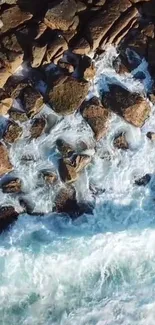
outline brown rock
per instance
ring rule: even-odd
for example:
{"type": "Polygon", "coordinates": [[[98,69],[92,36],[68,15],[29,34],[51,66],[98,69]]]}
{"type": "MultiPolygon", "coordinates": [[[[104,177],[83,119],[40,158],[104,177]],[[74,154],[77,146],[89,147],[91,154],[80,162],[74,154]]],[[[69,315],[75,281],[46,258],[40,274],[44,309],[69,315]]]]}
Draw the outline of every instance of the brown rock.
{"type": "Polygon", "coordinates": [[[32,53],[31,66],[34,68],[38,68],[41,64],[45,55],[47,47],[47,45],[43,46],[38,45],[40,44],[36,44],[32,46],[32,53]]]}
{"type": "Polygon", "coordinates": [[[6,10],[0,15],[0,19],[2,20],[3,24],[2,28],[0,30],[0,34],[1,34],[5,33],[11,29],[15,28],[22,24],[26,21],[31,19],[32,18],[32,14],[19,10],[21,9],[17,6],[13,6],[6,10]]]}
{"type": "Polygon", "coordinates": [[[2,191],[5,193],[20,193],[21,191],[21,180],[17,178],[15,178],[15,179],[7,181],[8,182],[3,183],[1,187],[2,187],[2,191]]]}
{"type": "Polygon", "coordinates": [[[22,103],[25,111],[28,117],[32,117],[41,111],[43,104],[43,99],[40,93],[32,87],[30,86],[26,86],[22,91],[22,103]]]}
{"type": "Polygon", "coordinates": [[[5,132],[3,136],[4,141],[7,143],[13,143],[15,142],[21,137],[22,133],[22,129],[17,123],[13,122],[9,122],[9,123],[6,130],[5,131],[5,132]]]}
{"type": "Polygon", "coordinates": [[[84,72],[84,78],[87,80],[91,80],[95,77],[96,71],[96,69],[93,63],[87,68],[86,69],[84,72]]]}
{"type": "Polygon", "coordinates": [[[132,124],[137,127],[142,127],[145,121],[148,117],[150,112],[150,107],[146,100],[142,96],[137,93],[131,93],[126,89],[125,89],[120,86],[116,85],[112,84],[114,85],[109,85],[109,87],[110,91],[103,94],[102,101],[103,104],[106,108],[111,110],[125,119],[127,122],[132,124]]]}
{"type": "Polygon", "coordinates": [[[55,112],[59,114],[64,115],[72,114],[81,104],[85,98],[87,94],[89,86],[89,84],[83,81],[79,81],[73,78],[69,77],[65,80],[65,81],[55,86],[54,89],[49,92],[49,101],[50,105],[52,105],[55,112]]]}
{"type": "Polygon", "coordinates": [[[76,54],[85,55],[87,55],[90,51],[90,45],[84,37],[81,37],[76,43],[76,44],[73,49],[72,52],[76,54]]]}
{"type": "Polygon", "coordinates": [[[28,119],[27,115],[26,114],[26,113],[19,111],[10,110],[9,113],[9,117],[15,121],[20,121],[21,123],[27,121],[28,119]]]}
{"type": "Polygon", "coordinates": [[[14,222],[16,221],[19,214],[18,214],[12,206],[2,206],[4,207],[0,207],[0,232],[4,231],[4,230],[14,222]]]}
{"type": "Polygon", "coordinates": [[[42,171],[41,173],[47,185],[54,185],[52,184],[56,183],[57,179],[58,179],[56,174],[54,172],[48,171],[42,171]]]}
{"type": "Polygon", "coordinates": [[[12,171],[13,167],[10,162],[9,159],[9,157],[7,149],[1,142],[0,145],[0,176],[1,176],[6,173],[10,173],[8,172],[12,171]]]}
{"type": "Polygon", "coordinates": [[[69,29],[69,28],[73,23],[74,18],[76,13],[77,7],[76,2],[73,0],[61,0],[49,9],[48,10],[45,16],[45,24],[52,29],[58,29],[63,30],[65,31],[69,29]]]}
{"type": "Polygon", "coordinates": [[[70,73],[70,74],[74,72],[74,68],[73,65],[70,64],[62,61],[63,60],[59,60],[58,63],[58,67],[59,65],[60,69],[64,70],[66,72],[70,73]]]}
{"type": "Polygon", "coordinates": [[[74,152],[74,151],[73,147],[62,139],[57,139],[56,142],[56,146],[58,150],[61,154],[63,158],[66,158],[71,156],[74,152]]]}
{"type": "Polygon", "coordinates": [[[124,133],[120,133],[120,134],[116,136],[113,142],[114,147],[118,148],[119,149],[126,150],[130,147],[129,146],[124,133]]]}
{"type": "Polygon", "coordinates": [[[40,117],[38,118],[37,118],[33,120],[32,119],[32,124],[30,128],[30,130],[31,138],[35,138],[35,139],[37,138],[44,132],[46,124],[46,121],[44,117],[40,117]]]}
{"type": "Polygon", "coordinates": [[[108,121],[110,117],[110,112],[105,108],[102,105],[97,97],[94,97],[89,100],[90,101],[85,101],[82,106],[82,115],[83,117],[90,126],[91,127],[93,131],[97,141],[106,134],[108,126],[108,121]]]}
{"type": "Polygon", "coordinates": [[[76,193],[74,189],[75,188],[69,187],[64,187],[66,188],[61,188],[56,196],[55,201],[55,208],[54,210],[58,213],[66,213],[70,215],[74,215],[78,214],[79,208],[76,198],[76,193]]]}
{"type": "Polygon", "coordinates": [[[75,168],[77,173],[83,170],[91,161],[91,157],[87,155],[76,155],[73,160],[73,164],[75,168]]]}
{"type": "Polygon", "coordinates": [[[59,37],[58,37],[49,44],[48,45],[48,46],[45,57],[45,62],[43,63],[49,63],[55,58],[53,57],[60,56],[65,51],[68,49],[68,45],[65,39],[60,34],[59,37]]]}
{"type": "Polygon", "coordinates": [[[59,162],[59,169],[58,167],[60,177],[61,179],[64,183],[68,183],[68,184],[73,182],[77,180],[78,176],[78,174],[75,167],[71,165],[70,161],[64,159],[60,159],[59,162]]]}
{"type": "Polygon", "coordinates": [[[6,92],[2,89],[0,89],[0,115],[6,115],[11,107],[13,102],[12,98],[10,98],[6,92]]]}

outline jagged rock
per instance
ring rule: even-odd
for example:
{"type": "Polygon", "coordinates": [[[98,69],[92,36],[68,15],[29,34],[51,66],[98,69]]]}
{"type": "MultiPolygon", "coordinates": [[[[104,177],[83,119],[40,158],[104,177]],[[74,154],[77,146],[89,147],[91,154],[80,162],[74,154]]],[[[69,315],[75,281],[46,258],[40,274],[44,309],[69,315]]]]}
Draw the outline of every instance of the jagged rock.
{"type": "Polygon", "coordinates": [[[139,186],[145,186],[150,182],[151,178],[152,177],[148,174],[145,175],[139,179],[135,180],[135,184],[139,186]]]}
{"type": "Polygon", "coordinates": [[[147,136],[150,140],[155,141],[155,132],[149,132],[148,131],[147,136]]]}
{"type": "Polygon", "coordinates": [[[87,29],[88,27],[91,37],[92,45],[92,49],[95,50],[99,45],[102,40],[103,43],[104,37],[105,39],[107,33],[116,21],[120,18],[121,14],[125,12],[131,5],[131,2],[127,0],[111,0],[111,1],[107,3],[107,6],[105,11],[104,8],[97,13],[90,21],[91,22],[87,24],[87,29]]]}
{"type": "Polygon", "coordinates": [[[22,103],[25,111],[28,117],[32,117],[31,118],[41,111],[43,104],[43,99],[40,93],[32,87],[30,86],[26,86],[22,91],[22,103]]]}
{"type": "Polygon", "coordinates": [[[58,213],[67,213],[70,217],[75,218],[76,218],[83,214],[84,213],[91,213],[92,211],[92,207],[86,204],[80,204],[77,202],[75,189],[74,188],[69,186],[70,187],[61,188],[55,198],[55,204],[54,211],[58,213]]]}
{"type": "Polygon", "coordinates": [[[55,86],[54,89],[49,92],[49,102],[52,106],[56,113],[63,115],[65,115],[72,114],[81,104],[85,98],[87,94],[89,86],[89,84],[83,81],[79,81],[71,77],[68,77],[62,82],[55,86]]]}
{"type": "Polygon", "coordinates": [[[3,136],[4,141],[7,143],[13,143],[19,139],[21,137],[22,133],[22,129],[17,123],[13,122],[9,122],[7,127],[3,136]]]}
{"type": "Polygon", "coordinates": [[[1,187],[2,187],[2,191],[5,193],[20,193],[21,191],[21,180],[17,178],[10,180],[3,183],[1,187]]]}
{"type": "Polygon", "coordinates": [[[44,179],[46,184],[49,185],[54,185],[52,184],[56,183],[57,179],[58,179],[56,174],[54,172],[48,171],[42,171],[41,174],[42,175],[44,179]]]}
{"type": "Polygon", "coordinates": [[[108,127],[108,123],[110,116],[110,111],[109,111],[105,108],[102,105],[97,97],[94,97],[89,100],[90,101],[85,101],[82,106],[81,111],[83,117],[90,126],[91,127],[93,131],[97,141],[106,134],[108,127]]]}
{"type": "Polygon", "coordinates": [[[6,115],[11,107],[13,102],[13,99],[9,97],[7,93],[2,89],[0,89],[0,115],[6,115]]]}
{"type": "Polygon", "coordinates": [[[66,72],[70,73],[69,74],[73,73],[74,69],[73,65],[70,64],[62,61],[63,60],[59,60],[58,63],[59,68],[66,72]]]}
{"type": "Polygon", "coordinates": [[[4,86],[5,91],[8,93],[11,98],[16,99],[21,97],[22,91],[25,87],[29,86],[29,83],[27,79],[22,79],[22,81],[19,77],[13,76],[11,76],[7,81],[4,86]]]}
{"type": "Polygon", "coordinates": [[[0,15],[0,19],[2,20],[3,24],[3,25],[0,30],[0,34],[1,34],[5,33],[11,29],[15,28],[22,24],[28,20],[29,20],[32,18],[32,14],[27,12],[21,11],[19,7],[18,6],[14,6],[7,9],[0,15]]]}
{"type": "Polygon", "coordinates": [[[128,63],[127,59],[125,60],[123,56],[118,56],[113,62],[113,68],[115,69],[116,73],[117,73],[121,75],[126,73],[130,73],[129,63],[128,63]]]}
{"type": "Polygon", "coordinates": [[[31,67],[34,68],[38,68],[41,64],[45,55],[47,47],[47,45],[43,46],[36,43],[36,45],[35,43],[32,47],[32,52],[31,67]]]}
{"type": "Polygon", "coordinates": [[[73,0],[61,0],[63,1],[59,1],[53,5],[51,3],[51,6],[46,13],[45,18],[44,20],[46,25],[52,29],[58,29],[66,31],[67,30],[72,26],[74,21],[77,8],[76,2],[73,0]]]}
{"type": "Polygon", "coordinates": [[[104,93],[103,92],[102,101],[103,105],[108,109],[112,110],[115,113],[119,115],[124,118],[127,122],[132,124],[137,127],[142,127],[145,121],[148,117],[150,112],[150,107],[147,101],[142,96],[137,93],[131,93],[126,89],[125,89],[120,86],[112,84],[113,85],[109,85],[109,91],[104,93]]]}
{"type": "Polygon", "coordinates": [[[4,231],[4,230],[14,222],[17,220],[19,214],[15,211],[14,207],[10,206],[2,206],[4,207],[0,207],[0,232],[4,231]]]}
{"type": "Polygon", "coordinates": [[[91,65],[87,68],[86,69],[84,72],[84,78],[87,80],[91,80],[95,77],[96,69],[93,63],[91,63],[91,65]]]}
{"type": "Polygon", "coordinates": [[[60,56],[64,53],[63,52],[67,50],[68,49],[68,45],[66,41],[62,35],[58,35],[60,36],[58,37],[49,44],[48,45],[45,57],[45,62],[43,63],[50,63],[55,57],[60,56]]]}
{"type": "Polygon", "coordinates": [[[8,152],[6,147],[1,143],[0,144],[0,176],[1,176],[6,173],[10,173],[8,172],[12,171],[13,167],[11,163],[10,162],[8,152]]]}
{"type": "Polygon", "coordinates": [[[56,142],[56,146],[59,152],[61,153],[62,157],[66,158],[72,156],[72,155],[74,152],[74,151],[73,147],[62,139],[57,139],[56,142]]]}
{"type": "Polygon", "coordinates": [[[20,123],[27,121],[28,119],[28,118],[26,114],[26,113],[19,111],[10,110],[9,112],[9,116],[12,120],[22,122],[20,123]]]}
{"type": "Polygon", "coordinates": [[[120,133],[120,134],[116,136],[113,142],[114,147],[118,148],[119,149],[126,150],[130,147],[129,146],[124,133],[120,133]]]}
{"type": "Polygon", "coordinates": [[[59,168],[58,166],[59,173],[61,180],[65,183],[71,183],[77,180],[78,176],[78,174],[75,167],[71,165],[70,161],[69,161],[65,159],[60,159],[59,162],[59,168]]]}
{"type": "Polygon", "coordinates": [[[77,180],[79,173],[80,172],[90,163],[91,159],[91,157],[87,155],[74,155],[70,160],[66,158],[62,159],[59,160],[59,172],[61,180],[66,183],[71,183],[77,180]]]}
{"type": "Polygon", "coordinates": [[[40,117],[38,118],[37,118],[33,120],[32,119],[32,124],[30,128],[30,130],[31,138],[35,138],[35,139],[39,137],[44,131],[46,126],[46,121],[44,117],[40,117]]]}
{"type": "Polygon", "coordinates": [[[90,45],[84,37],[81,37],[76,43],[72,51],[74,52],[72,53],[83,55],[87,55],[90,51],[90,45]]]}

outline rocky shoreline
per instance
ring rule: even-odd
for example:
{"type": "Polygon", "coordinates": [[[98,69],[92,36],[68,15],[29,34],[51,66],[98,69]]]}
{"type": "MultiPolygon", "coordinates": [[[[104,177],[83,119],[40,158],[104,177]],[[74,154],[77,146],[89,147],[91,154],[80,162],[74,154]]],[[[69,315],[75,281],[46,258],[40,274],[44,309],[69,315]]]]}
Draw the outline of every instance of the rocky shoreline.
{"type": "MultiPolygon", "coordinates": [[[[89,125],[94,135],[94,145],[89,146],[83,141],[78,142],[75,147],[60,137],[56,138],[54,150],[57,155],[57,170],[43,170],[39,173],[38,178],[42,184],[54,189],[59,188],[56,194],[52,212],[66,213],[75,218],[85,212],[91,213],[93,205],[77,200],[74,184],[78,179],[84,169],[93,162],[89,150],[95,153],[95,144],[108,133],[109,121],[113,113],[121,117],[128,123],[138,128],[142,127],[149,116],[151,111],[150,101],[155,104],[155,87],[153,82],[149,93],[142,95],[130,91],[117,84],[109,84],[109,90],[101,92],[100,97],[87,98],[89,89],[96,72],[95,59],[105,52],[107,47],[112,44],[118,48],[119,55],[113,64],[117,73],[121,74],[128,73],[137,68],[143,58],[150,64],[148,68],[153,81],[155,77],[155,1],[119,0],[80,0],[45,1],[37,0],[0,0],[0,44],[1,48],[0,55],[0,114],[4,121],[1,131],[0,148],[0,187],[2,192],[14,196],[18,196],[20,208],[19,212],[9,204],[0,206],[0,232],[16,220],[21,213],[36,214],[32,205],[25,199],[21,179],[15,175],[11,176],[14,168],[10,158],[10,148],[21,139],[26,138],[31,143],[43,135],[48,136],[56,122],[53,117],[49,122],[47,114],[42,113],[45,103],[61,119],[71,114],[80,113],[85,123],[89,125]],[[28,135],[24,133],[25,123],[29,123],[29,130],[28,135]],[[133,54],[137,52],[137,57],[133,54]]],[[[128,145],[124,133],[115,134],[114,147],[118,150],[128,150],[128,145]]],[[[144,175],[144,178],[136,181],[137,186],[146,185],[150,179],[150,175],[144,175]]],[[[19,157],[24,164],[33,163],[33,157],[27,156],[19,157]]],[[[90,190],[94,196],[101,190],[90,186],[90,190]]],[[[153,142],[155,135],[150,132],[145,136],[153,142]]],[[[142,79],[143,75],[134,75],[138,79],[142,79]]]]}

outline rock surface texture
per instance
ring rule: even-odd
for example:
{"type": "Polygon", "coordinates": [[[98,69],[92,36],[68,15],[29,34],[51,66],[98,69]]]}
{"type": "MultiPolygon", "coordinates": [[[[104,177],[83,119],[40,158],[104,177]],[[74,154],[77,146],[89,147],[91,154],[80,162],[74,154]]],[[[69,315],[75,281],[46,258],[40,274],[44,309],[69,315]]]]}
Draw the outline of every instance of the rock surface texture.
{"type": "MultiPolygon", "coordinates": [[[[25,202],[27,214],[41,214],[38,202],[28,202],[24,195],[28,195],[33,200],[33,194],[36,189],[43,197],[48,190],[50,201],[54,200],[52,208],[45,205],[45,212],[67,213],[74,218],[87,211],[86,205],[79,201],[77,190],[80,186],[80,179],[85,177],[94,160],[95,151],[108,136],[108,130],[114,117],[119,117],[136,128],[141,128],[151,115],[151,104],[155,104],[155,88],[154,84],[144,94],[143,90],[134,92],[124,86],[120,86],[121,76],[130,74],[133,69],[133,77],[139,81],[145,81],[145,75],[143,71],[138,72],[134,70],[146,59],[148,63],[148,70],[153,81],[155,77],[155,0],[60,0],[54,1],[0,0],[0,119],[1,123],[0,132],[0,186],[2,194],[18,199],[21,213],[23,206],[20,202],[25,202]],[[108,80],[108,88],[101,87],[100,92],[90,97],[89,89],[95,86],[93,81],[97,70],[95,60],[105,53],[109,44],[118,47],[118,55],[113,62],[113,67],[119,75],[120,79],[111,82],[110,75],[102,76],[108,80]],[[21,175],[26,165],[28,175],[33,174],[33,185],[23,181],[21,175]],[[69,132],[78,126],[80,120],[81,126],[78,130],[78,140],[69,132]],[[92,140],[87,144],[82,132],[86,128],[92,140]],[[65,138],[60,133],[60,129],[64,127],[64,120],[66,121],[65,138]],[[18,144],[22,150],[17,153],[18,144]],[[51,135],[53,140],[51,145],[51,135]],[[36,166],[40,167],[39,171],[36,166]]],[[[14,207],[7,204],[0,207],[0,231],[4,230],[9,225],[16,220],[19,214],[14,207]]],[[[122,154],[127,154],[130,150],[124,130],[120,130],[112,136],[112,151],[117,155],[123,152],[117,149],[128,150],[122,154]]],[[[135,181],[136,185],[146,185],[150,180],[147,174],[143,177],[135,181]]],[[[146,139],[152,147],[155,138],[155,133],[151,131],[146,134],[146,139]]],[[[104,190],[96,189],[94,193],[100,192],[104,194],[104,190]]],[[[112,158],[108,152],[108,162],[112,158]]],[[[106,160],[104,153],[102,159],[106,160]]]]}

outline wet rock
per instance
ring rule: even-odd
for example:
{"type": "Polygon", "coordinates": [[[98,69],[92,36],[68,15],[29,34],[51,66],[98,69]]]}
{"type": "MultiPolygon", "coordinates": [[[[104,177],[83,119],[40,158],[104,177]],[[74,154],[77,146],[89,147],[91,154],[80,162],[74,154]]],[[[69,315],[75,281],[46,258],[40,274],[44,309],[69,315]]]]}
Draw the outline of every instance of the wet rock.
{"type": "Polygon", "coordinates": [[[52,185],[56,183],[57,179],[58,179],[56,174],[54,172],[48,171],[42,171],[41,174],[44,180],[47,185],[52,185]]]}
{"type": "Polygon", "coordinates": [[[0,34],[1,34],[5,33],[11,29],[15,28],[22,24],[28,20],[29,20],[32,18],[32,14],[27,12],[21,11],[19,7],[17,6],[13,6],[4,11],[0,16],[0,18],[3,23],[3,25],[1,29],[0,30],[0,34]]]}
{"type": "Polygon", "coordinates": [[[28,117],[32,117],[31,118],[41,111],[43,104],[43,98],[39,92],[32,87],[30,86],[26,86],[22,91],[22,103],[25,111],[28,117]]]}
{"type": "Polygon", "coordinates": [[[78,173],[84,169],[91,161],[91,157],[87,155],[75,155],[73,158],[72,163],[75,168],[77,173],[78,173]]]}
{"type": "Polygon", "coordinates": [[[104,108],[97,97],[94,97],[89,100],[90,101],[85,101],[82,106],[81,108],[81,112],[83,117],[93,130],[95,137],[97,141],[106,134],[108,127],[108,122],[111,114],[110,113],[106,108],[104,108]]]}
{"type": "Polygon", "coordinates": [[[40,117],[38,118],[37,118],[33,120],[32,119],[32,124],[30,128],[30,130],[31,138],[35,138],[35,139],[39,137],[41,135],[42,135],[45,130],[46,125],[46,121],[44,117],[40,117]]]}
{"type": "Polygon", "coordinates": [[[10,172],[11,170],[12,172],[13,167],[9,159],[9,155],[6,147],[1,143],[0,144],[0,176],[2,176],[2,175],[10,172]]]}
{"type": "Polygon", "coordinates": [[[155,141],[155,132],[149,132],[148,131],[147,136],[150,140],[155,141]]]}
{"type": "Polygon", "coordinates": [[[21,191],[21,180],[17,178],[11,180],[7,180],[9,181],[3,183],[1,187],[2,187],[2,191],[5,193],[20,193],[21,191]]]}
{"type": "Polygon", "coordinates": [[[3,138],[6,143],[13,143],[19,139],[21,137],[22,133],[22,127],[20,127],[17,123],[13,122],[9,122],[7,128],[4,133],[3,138]]]}
{"type": "Polygon", "coordinates": [[[76,181],[79,175],[78,174],[75,167],[73,166],[72,166],[71,162],[65,159],[61,159],[60,158],[59,163],[58,169],[61,180],[65,183],[69,183],[68,184],[73,182],[76,181]]]}
{"type": "Polygon", "coordinates": [[[126,150],[130,147],[129,146],[124,133],[120,133],[120,134],[116,136],[113,142],[114,147],[118,148],[119,149],[126,150]]]}
{"type": "Polygon", "coordinates": [[[12,120],[22,122],[20,123],[27,121],[28,119],[28,118],[26,114],[26,113],[19,111],[10,110],[9,112],[9,116],[12,120]]]}
{"type": "Polygon", "coordinates": [[[1,232],[7,229],[11,224],[17,220],[19,214],[15,210],[12,206],[3,206],[5,207],[0,207],[0,232],[1,232]]]}
{"type": "Polygon", "coordinates": [[[150,182],[151,178],[152,177],[148,174],[145,175],[139,179],[135,180],[135,184],[139,186],[145,186],[150,182]]]}
{"type": "Polygon", "coordinates": [[[122,56],[118,56],[113,62],[113,66],[116,72],[117,73],[121,75],[126,73],[130,73],[131,72],[129,66],[129,64],[127,58],[126,59],[122,56]]]}
{"type": "Polygon", "coordinates": [[[49,92],[49,101],[50,105],[52,105],[55,112],[59,114],[64,115],[72,114],[81,104],[85,98],[88,92],[89,84],[83,81],[79,81],[73,78],[69,77],[54,87],[54,89],[49,92]]]}
{"type": "Polygon", "coordinates": [[[73,53],[80,55],[87,55],[90,51],[90,45],[84,37],[81,37],[76,43],[74,46],[73,51],[72,49],[73,53]]]}
{"type": "Polygon", "coordinates": [[[95,77],[96,71],[95,67],[93,63],[91,63],[91,65],[87,68],[86,69],[84,72],[84,78],[87,80],[91,80],[95,77]]]}
{"type": "Polygon", "coordinates": [[[62,35],[59,35],[58,37],[51,41],[53,42],[49,43],[47,49],[45,57],[44,63],[49,63],[55,59],[53,58],[57,57],[62,56],[63,52],[67,50],[68,49],[68,45],[66,41],[62,35]]]}
{"type": "Polygon", "coordinates": [[[24,79],[17,76],[11,76],[7,81],[4,86],[5,91],[9,94],[11,98],[16,99],[20,98],[22,93],[22,90],[28,86],[29,86],[29,82],[26,78],[24,79]]]}
{"type": "Polygon", "coordinates": [[[66,73],[67,71],[69,74],[73,73],[74,69],[73,65],[70,64],[62,61],[63,60],[59,60],[58,63],[58,65],[60,68],[61,69],[64,71],[64,69],[66,73]]]}
{"type": "Polygon", "coordinates": [[[47,47],[47,45],[43,46],[38,44],[39,43],[34,44],[32,47],[32,51],[31,66],[33,68],[38,68],[41,64],[45,55],[47,47]]]}
{"type": "Polygon", "coordinates": [[[125,89],[120,86],[116,85],[112,84],[114,85],[109,85],[109,92],[107,92],[103,93],[102,100],[104,107],[111,110],[122,117],[129,123],[137,127],[142,127],[145,121],[148,117],[150,112],[150,107],[147,101],[142,96],[137,93],[131,93],[126,89],[125,89]]]}
{"type": "Polygon", "coordinates": [[[74,150],[72,146],[62,139],[57,139],[56,141],[56,145],[57,149],[64,158],[66,157],[66,158],[71,156],[74,152],[74,150]]]}
{"type": "Polygon", "coordinates": [[[46,13],[45,18],[44,20],[46,25],[52,29],[58,29],[66,31],[67,30],[73,25],[77,8],[76,2],[73,0],[61,0],[63,1],[59,1],[53,5],[51,5],[51,6],[46,13]]]}
{"type": "Polygon", "coordinates": [[[0,89],[0,115],[6,115],[11,107],[13,102],[12,98],[10,98],[6,92],[2,89],[0,89]]]}
{"type": "Polygon", "coordinates": [[[75,189],[73,187],[67,186],[69,187],[61,188],[56,196],[55,201],[55,206],[54,211],[58,213],[66,213],[73,219],[78,217],[84,213],[90,213],[92,212],[92,208],[90,205],[86,204],[81,204],[77,202],[75,189]]]}

